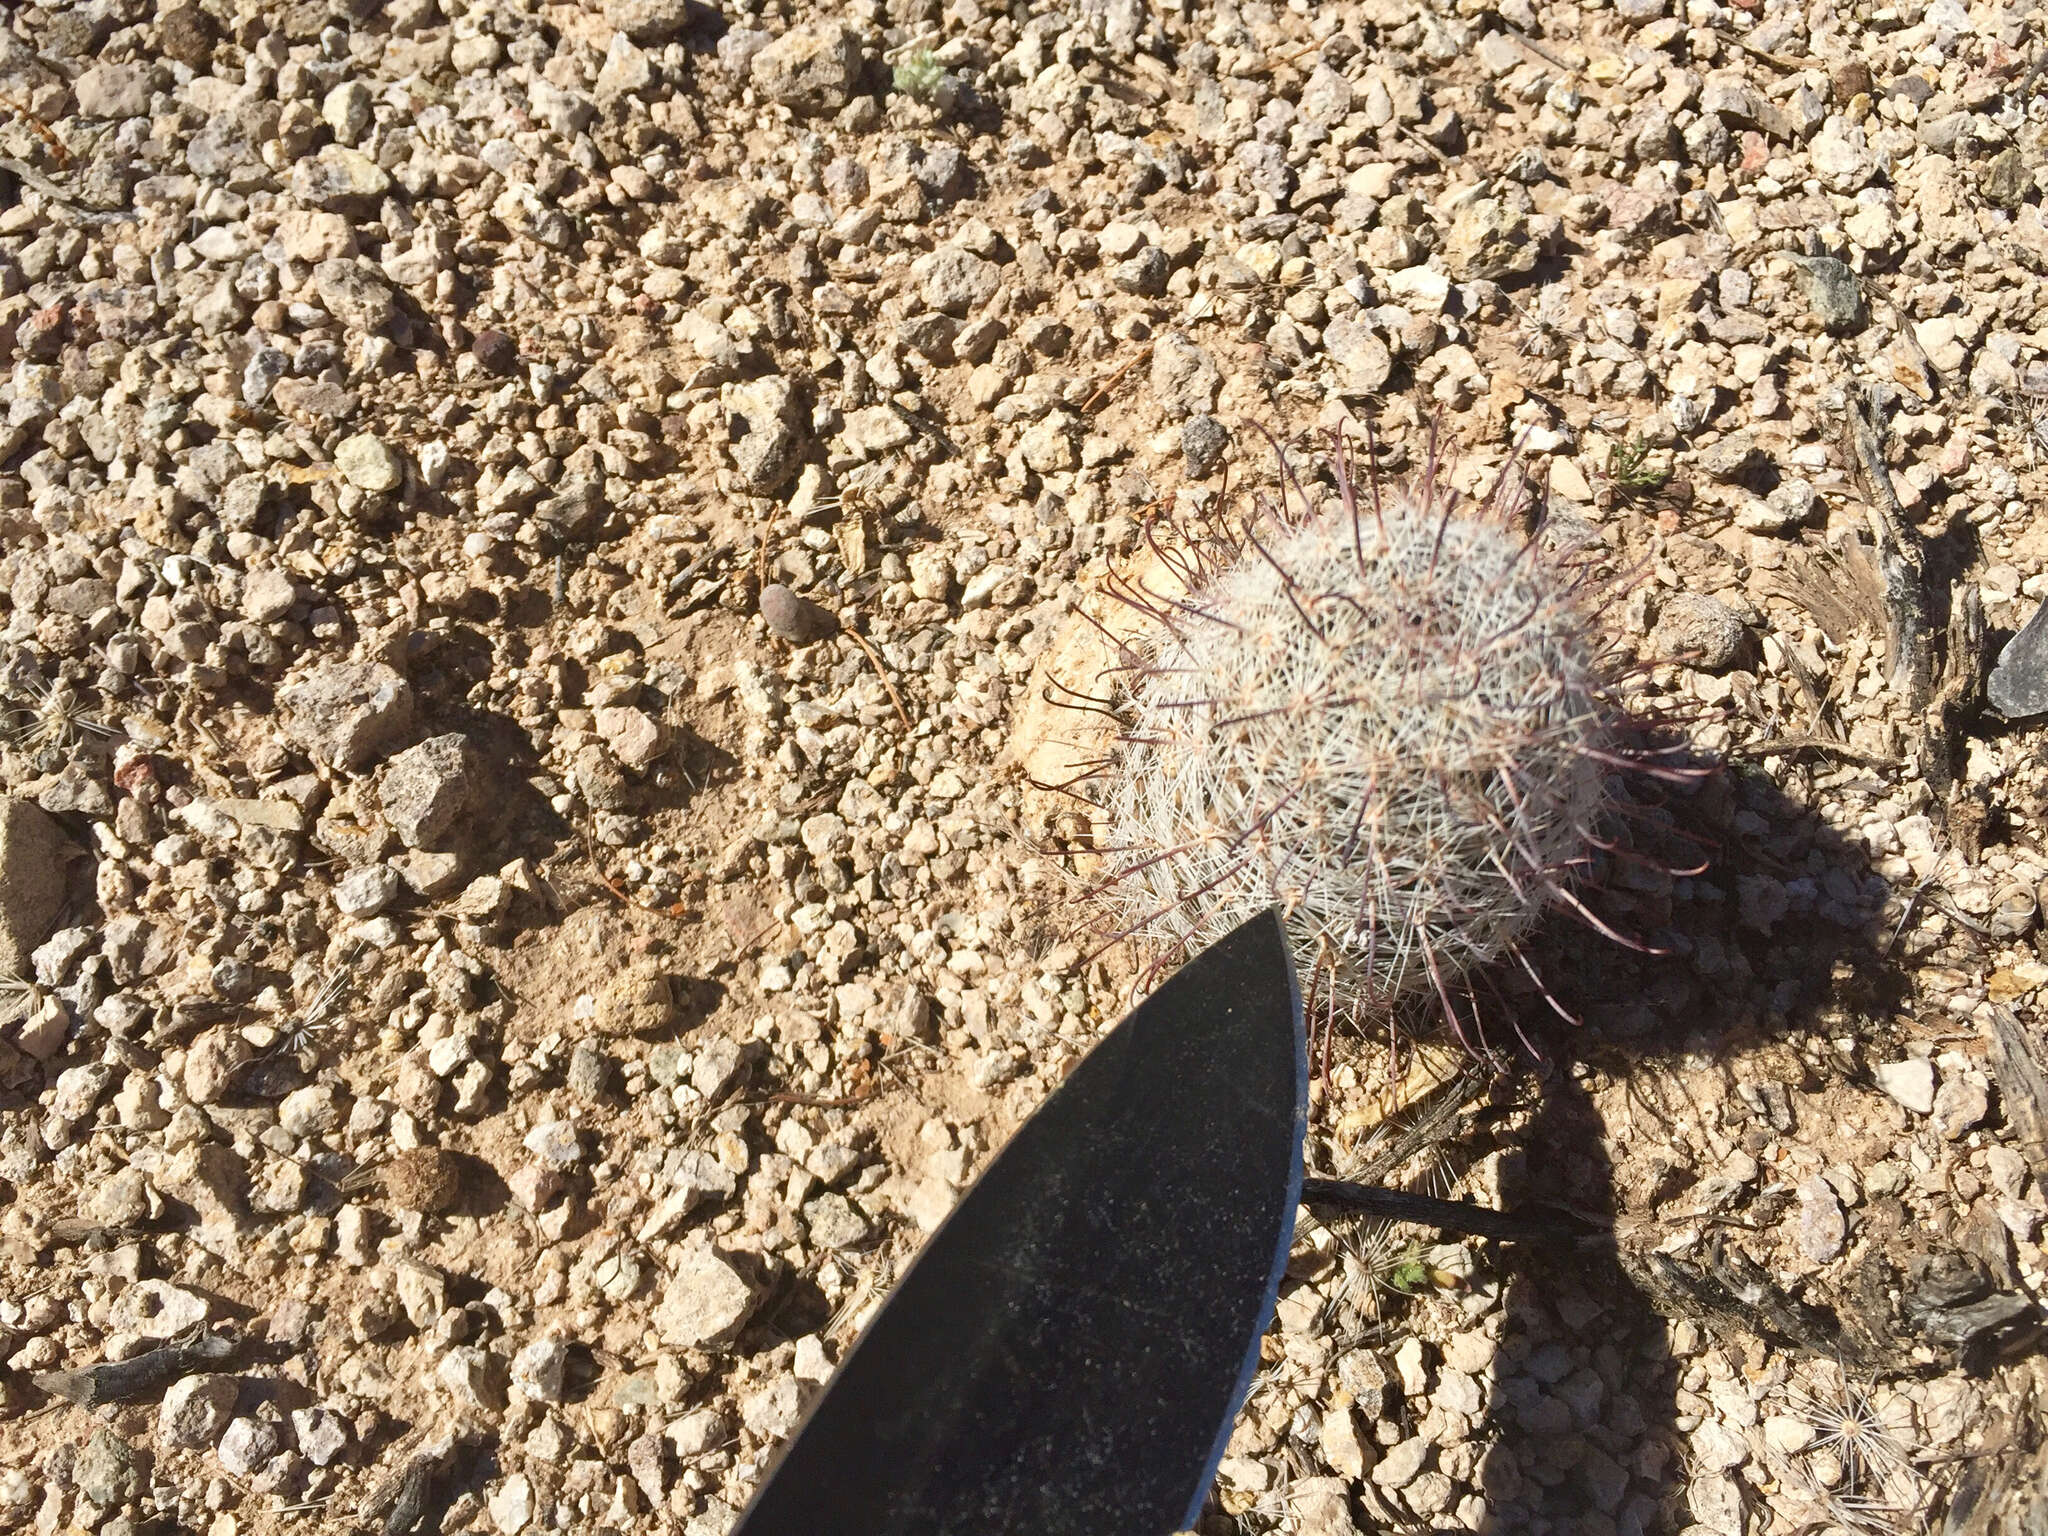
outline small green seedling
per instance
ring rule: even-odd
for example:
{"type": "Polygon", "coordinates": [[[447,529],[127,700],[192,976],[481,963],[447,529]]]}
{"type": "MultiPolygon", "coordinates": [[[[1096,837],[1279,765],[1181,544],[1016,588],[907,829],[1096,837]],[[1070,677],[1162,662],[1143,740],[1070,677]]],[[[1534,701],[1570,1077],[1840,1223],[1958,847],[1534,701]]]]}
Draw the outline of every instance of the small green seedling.
{"type": "Polygon", "coordinates": [[[1625,442],[1616,442],[1610,447],[1606,469],[1607,477],[1618,494],[1627,497],[1647,497],[1661,491],[1671,479],[1672,469],[1668,463],[1660,465],[1652,461],[1653,445],[1641,434],[1634,434],[1625,442]]]}
{"type": "Polygon", "coordinates": [[[1433,1272],[1424,1258],[1419,1244],[1412,1244],[1407,1252],[1386,1274],[1385,1283],[1392,1289],[1406,1296],[1413,1296],[1434,1288],[1433,1272]]]}
{"type": "Polygon", "coordinates": [[[895,90],[921,102],[929,102],[937,91],[946,71],[930,49],[920,48],[911,53],[893,69],[892,82],[895,90]]]}

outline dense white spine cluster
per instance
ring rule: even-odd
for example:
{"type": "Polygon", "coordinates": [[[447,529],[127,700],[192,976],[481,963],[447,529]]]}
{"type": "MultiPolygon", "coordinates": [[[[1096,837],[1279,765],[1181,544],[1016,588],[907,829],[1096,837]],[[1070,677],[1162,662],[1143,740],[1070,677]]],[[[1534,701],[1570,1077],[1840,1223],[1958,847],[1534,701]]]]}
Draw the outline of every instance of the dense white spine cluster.
{"type": "Polygon", "coordinates": [[[1139,935],[1170,964],[1276,900],[1286,909],[1306,988],[1342,1012],[1381,1011],[1433,993],[1462,1034],[1454,995],[1470,972],[1511,954],[1547,905],[1567,900],[1602,811],[1612,750],[1603,704],[1605,673],[1572,577],[1498,519],[1455,505],[1430,477],[1362,505],[1350,492],[1323,509],[1197,545],[1183,559],[1191,590],[1171,600],[1134,592],[1156,620],[1110,681],[1123,738],[1092,790],[1107,876],[1098,887],[1118,932],[1139,935]]]}

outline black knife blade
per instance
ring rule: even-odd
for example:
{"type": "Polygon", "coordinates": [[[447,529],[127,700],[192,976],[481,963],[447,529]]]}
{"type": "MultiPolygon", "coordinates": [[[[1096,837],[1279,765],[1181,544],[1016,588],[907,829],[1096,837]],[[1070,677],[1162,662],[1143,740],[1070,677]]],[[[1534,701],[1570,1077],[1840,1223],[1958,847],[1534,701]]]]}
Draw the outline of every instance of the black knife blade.
{"type": "Polygon", "coordinates": [[[929,1242],[847,1357],[734,1528],[734,1536],[1160,1536],[1194,1524],[1251,1378],[1289,1249],[1301,1183],[1308,1077],[1298,984],[1278,913],[1253,918],[1191,961],[1104,1037],[1004,1148],[929,1242]]]}

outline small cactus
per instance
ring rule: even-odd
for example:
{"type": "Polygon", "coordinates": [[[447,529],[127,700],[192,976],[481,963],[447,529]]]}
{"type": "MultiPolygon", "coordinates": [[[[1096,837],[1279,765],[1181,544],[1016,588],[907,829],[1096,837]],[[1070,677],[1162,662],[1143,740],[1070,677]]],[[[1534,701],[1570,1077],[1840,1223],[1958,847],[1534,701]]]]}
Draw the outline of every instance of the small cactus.
{"type": "Polygon", "coordinates": [[[932,102],[946,76],[945,68],[929,48],[917,48],[892,69],[892,84],[895,90],[920,102],[932,102]]]}
{"type": "Polygon", "coordinates": [[[1165,597],[1148,585],[1121,594],[1148,614],[1147,632],[1090,693],[1116,713],[1119,742],[1086,785],[1105,873],[1094,891],[1117,935],[1139,935],[1161,966],[1175,963],[1269,903],[1283,905],[1311,1006],[1326,1017],[1394,1014],[1417,1000],[1436,999],[1461,1040],[1478,1050],[1454,999],[1474,971],[1513,954],[1549,905],[1580,905],[1570,884],[1593,850],[1612,768],[1626,762],[1608,702],[1611,671],[1575,574],[1510,527],[1509,507],[1463,505],[1432,462],[1411,485],[1359,494],[1341,451],[1333,458],[1337,495],[1293,515],[1268,507],[1239,529],[1215,528],[1160,552],[1184,591],[1165,597]]]}

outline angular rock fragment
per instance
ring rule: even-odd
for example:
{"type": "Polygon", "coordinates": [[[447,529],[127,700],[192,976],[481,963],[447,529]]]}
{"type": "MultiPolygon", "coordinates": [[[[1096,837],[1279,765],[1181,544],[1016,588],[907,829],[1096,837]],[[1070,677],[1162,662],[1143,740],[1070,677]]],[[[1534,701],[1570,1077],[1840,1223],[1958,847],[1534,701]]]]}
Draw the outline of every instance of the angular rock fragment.
{"type": "Polygon", "coordinates": [[[432,848],[444,842],[466,812],[477,803],[481,792],[482,761],[466,737],[455,732],[427,739],[392,757],[379,788],[379,800],[390,825],[408,849],[432,848]]]}
{"type": "Polygon", "coordinates": [[[66,853],[71,845],[58,823],[35,803],[0,796],[0,973],[25,978],[32,974],[31,953],[52,934],[66,896],[66,853]]]}
{"type": "Polygon", "coordinates": [[[277,695],[286,712],[286,734],[321,764],[346,771],[360,769],[391,748],[410,731],[414,718],[414,697],[409,683],[384,663],[323,661],[277,695]]]}

